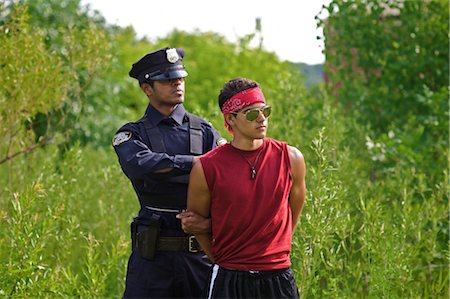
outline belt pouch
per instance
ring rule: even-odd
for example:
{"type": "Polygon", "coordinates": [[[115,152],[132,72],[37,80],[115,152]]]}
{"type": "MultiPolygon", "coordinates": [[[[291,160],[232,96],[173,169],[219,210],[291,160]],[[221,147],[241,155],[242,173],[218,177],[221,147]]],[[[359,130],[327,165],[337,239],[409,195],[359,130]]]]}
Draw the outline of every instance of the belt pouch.
{"type": "Polygon", "coordinates": [[[137,222],[133,221],[130,226],[131,234],[131,241],[132,239],[131,248],[133,251],[137,246],[137,240],[136,236],[137,232],[137,222]]]}
{"type": "Polygon", "coordinates": [[[152,215],[149,226],[140,226],[136,235],[137,241],[137,248],[141,256],[149,260],[153,260],[155,254],[157,242],[159,237],[160,229],[159,219],[159,215],[152,215]]]}

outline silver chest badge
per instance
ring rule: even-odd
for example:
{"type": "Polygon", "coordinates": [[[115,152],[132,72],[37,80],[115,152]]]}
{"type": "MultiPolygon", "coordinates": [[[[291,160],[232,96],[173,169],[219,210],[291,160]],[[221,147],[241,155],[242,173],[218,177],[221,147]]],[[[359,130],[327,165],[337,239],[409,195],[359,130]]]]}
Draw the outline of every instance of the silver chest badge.
{"type": "Polygon", "coordinates": [[[166,50],[166,55],[167,59],[170,63],[174,63],[178,61],[179,60],[179,56],[175,48],[171,48],[166,50]]]}

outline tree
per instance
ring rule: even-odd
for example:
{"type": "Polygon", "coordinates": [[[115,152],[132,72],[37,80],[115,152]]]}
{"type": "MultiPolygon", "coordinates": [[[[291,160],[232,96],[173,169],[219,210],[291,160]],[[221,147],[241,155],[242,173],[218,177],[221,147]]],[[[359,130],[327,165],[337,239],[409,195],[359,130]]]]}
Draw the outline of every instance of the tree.
{"type": "MultiPolygon", "coordinates": [[[[61,60],[48,51],[43,43],[43,33],[39,30],[30,26],[26,6],[17,6],[10,13],[4,24],[0,26],[1,33],[0,38],[0,77],[2,81],[0,85],[0,133],[5,141],[0,148],[0,164],[9,160],[22,153],[28,152],[50,141],[51,136],[45,135],[35,139],[29,125],[32,118],[38,114],[45,114],[61,104],[66,97],[69,83],[65,78],[66,73],[61,60]]],[[[0,6],[2,13],[6,10],[6,6],[0,6]]]]}
{"type": "Polygon", "coordinates": [[[106,35],[106,31],[101,27],[102,21],[90,17],[78,8],[79,0],[51,1],[11,2],[0,6],[3,18],[0,29],[7,34],[1,35],[1,75],[2,79],[0,108],[2,120],[2,136],[6,136],[9,142],[1,147],[0,163],[7,161],[22,153],[26,153],[46,144],[59,136],[58,143],[62,144],[71,136],[74,126],[86,99],[85,92],[95,74],[105,62],[109,55],[106,35]],[[54,8],[59,6],[61,13],[54,8]]]}
{"type": "Polygon", "coordinates": [[[334,0],[325,8],[330,16],[326,20],[319,20],[319,26],[324,28],[325,42],[327,88],[347,109],[347,113],[357,118],[360,124],[372,130],[369,143],[382,146],[369,149],[377,152],[377,159],[388,167],[400,162],[406,166],[417,167],[430,173],[440,174],[447,164],[448,120],[448,75],[449,71],[448,24],[449,7],[447,0],[407,1],[376,0],[372,1],[354,1],[334,0]]]}

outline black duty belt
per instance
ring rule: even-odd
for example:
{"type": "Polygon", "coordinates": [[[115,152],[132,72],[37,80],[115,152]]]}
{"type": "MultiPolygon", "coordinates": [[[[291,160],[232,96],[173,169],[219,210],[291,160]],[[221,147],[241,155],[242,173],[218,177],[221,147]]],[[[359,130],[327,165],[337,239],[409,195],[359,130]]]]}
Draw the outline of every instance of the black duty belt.
{"type": "Polygon", "coordinates": [[[157,243],[156,250],[161,251],[186,251],[194,253],[202,251],[200,245],[194,236],[188,236],[184,237],[159,237],[157,243]]]}
{"type": "Polygon", "coordinates": [[[184,251],[194,253],[202,251],[199,244],[193,235],[189,236],[171,236],[161,235],[161,232],[166,233],[166,229],[161,230],[159,221],[160,215],[153,214],[150,219],[147,219],[146,225],[133,221],[131,225],[132,250],[137,250],[141,255],[143,257],[149,260],[153,260],[156,251],[184,251]]]}

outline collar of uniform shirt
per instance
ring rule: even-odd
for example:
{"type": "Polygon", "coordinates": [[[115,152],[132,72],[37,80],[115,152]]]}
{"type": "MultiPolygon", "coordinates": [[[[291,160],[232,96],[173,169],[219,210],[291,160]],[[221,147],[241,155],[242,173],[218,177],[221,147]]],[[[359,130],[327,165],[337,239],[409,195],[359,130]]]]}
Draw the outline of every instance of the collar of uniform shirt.
{"type": "MultiPolygon", "coordinates": [[[[168,118],[162,114],[157,110],[150,104],[149,105],[146,112],[147,117],[149,117],[154,124],[158,125],[162,120],[168,118]]],[[[172,113],[170,117],[171,118],[179,125],[183,123],[184,118],[186,114],[186,111],[183,105],[184,104],[178,104],[176,108],[172,113]]]]}

